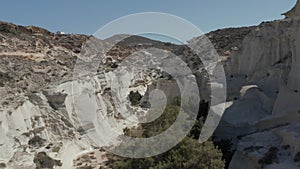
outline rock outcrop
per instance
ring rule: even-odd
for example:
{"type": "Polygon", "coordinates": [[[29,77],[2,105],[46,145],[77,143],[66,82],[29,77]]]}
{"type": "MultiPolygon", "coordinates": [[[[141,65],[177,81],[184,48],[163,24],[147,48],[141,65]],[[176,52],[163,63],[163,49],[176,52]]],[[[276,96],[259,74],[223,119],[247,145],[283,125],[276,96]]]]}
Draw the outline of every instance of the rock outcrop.
{"type": "Polygon", "coordinates": [[[34,168],[39,166],[43,168],[43,162],[35,159],[40,157],[52,162],[51,167],[60,166],[63,168],[70,168],[73,163],[73,159],[83,150],[87,150],[91,149],[91,145],[76,132],[76,128],[69,117],[64,104],[66,95],[62,92],[56,93],[50,88],[72,77],[71,70],[75,62],[81,47],[84,42],[88,37],[84,35],[65,35],[58,36],[44,29],[32,26],[26,27],[14,25],[9,23],[1,22],[0,27],[1,86],[0,90],[1,96],[0,102],[1,106],[0,123],[1,136],[0,153],[1,151],[0,160],[5,168],[34,168]]]}
{"type": "Polygon", "coordinates": [[[224,63],[225,69],[227,76],[228,94],[227,108],[215,134],[219,138],[232,141],[236,150],[229,168],[234,169],[238,169],[243,168],[252,169],[269,168],[267,169],[290,168],[299,168],[299,163],[294,161],[295,156],[299,150],[299,142],[297,141],[300,133],[298,127],[300,120],[299,112],[300,107],[297,101],[300,97],[299,61],[300,29],[299,25],[300,20],[294,18],[262,23],[247,35],[243,41],[240,51],[230,55],[224,63]]]}
{"type": "Polygon", "coordinates": [[[287,18],[293,19],[294,18],[299,18],[300,16],[300,1],[298,0],[297,1],[297,2],[295,6],[289,11],[282,14],[283,15],[287,18]]]}
{"type": "MultiPolygon", "coordinates": [[[[85,77],[74,79],[73,75],[80,72],[74,72],[76,61],[91,59],[80,55],[81,47],[94,38],[83,35],[55,34],[40,28],[18,26],[0,21],[0,95],[0,168],[64,168],[99,168],[105,160],[104,152],[89,139],[88,134],[94,132],[95,126],[90,123],[83,124],[78,121],[79,114],[74,111],[80,105],[90,105],[89,100],[92,95],[98,102],[89,107],[91,111],[99,111],[101,117],[105,117],[110,124],[101,124],[98,128],[102,134],[110,136],[109,140],[104,138],[100,141],[102,146],[109,146],[116,142],[119,135],[108,131],[107,127],[114,126],[115,131],[122,133],[125,126],[135,126],[140,114],[145,114],[149,107],[149,92],[155,89],[165,90],[166,95],[174,98],[178,97],[178,87],[170,75],[159,70],[141,71],[134,69],[128,71],[123,79],[117,79],[124,83],[131,79],[128,89],[112,88],[113,77],[117,75],[114,71],[121,67],[120,63],[133,53],[138,56],[146,54],[152,56],[145,50],[152,47],[173,52],[186,62],[196,76],[202,97],[204,103],[210,101],[208,86],[209,80],[202,64],[186,46],[176,45],[151,40],[135,36],[119,43],[103,55],[102,67],[96,67],[94,77],[85,77]],[[134,105],[127,99],[125,105],[113,101],[111,92],[120,93],[121,98],[130,98],[130,94],[135,93],[134,105]],[[130,124],[120,117],[119,110],[133,113],[128,116],[133,120],[130,124]],[[90,78],[88,83],[85,78],[90,78]],[[91,88],[95,91],[87,90],[91,88]]],[[[287,19],[270,22],[266,22],[254,27],[225,29],[212,32],[207,35],[221,57],[221,61],[224,65],[227,81],[227,95],[226,110],[219,126],[215,133],[216,139],[229,140],[233,143],[234,155],[229,165],[229,169],[256,169],[299,168],[300,140],[299,114],[300,106],[297,102],[300,97],[300,79],[298,75],[300,67],[300,52],[298,48],[300,44],[300,26],[296,7],[292,11],[286,14],[287,19]]],[[[111,47],[111,43],[128,35],[120,35],[104,40],[99,40],[94,44],[104,48],[111,47]]],[[[190,44],[197,44],[201,37],[191,39],[190,44]]],[[[87,113],[81,114],[83,118],[94,118],[87,113]]],[[[138,58],[131,63],[140,64],[138,58]]],[[[92,53],[95,51],[82,51],[92,53]]]]}
{"type": "MultiPolygon", "coordinates": [[[[85,124],[78,121],[80,115],[74,111],[78,106],[75,102],[81,105],[90,105],[89,100],[85,98],[93,95],[97,101],[96,108],[111,125],[104,123],[97,127],[103,135],[110,136],[109,139],[100,140],[102,146],[110,146],[123,131],[123,127],[134,126],[136,122],[128,124],[121,118],[118,110],[125,110],[136,114],[132,114],[133,122],[139,114],[143,115],[148,109],[138,105],[131,105],[128,98],[128,106],[113,102],[111,85],[114,75],[113,71],[118,68],[121,61],[134,52],[141,50],[136,56],[147,54],[143,49],[156,46],[178,54],[188,62],[191,54],[185,46],[172,45],[135,36],[116,45],[105,54],[103,60],[103,65],[97,69],[96,74],[87,82],[84,78],[73,79],[74,69],[76,61],[90,59],[80,54],[81,47],[94,39],[84,35],[62,34],[55,34],[43,29],[35,27],[25,27],[3,22],[0,22],[0,91],[1,95],[0,102],[0,167],[16,169],[21,168],[61,168],[66,169],[92,166],[98,168],[101,163],[96,164],[91,161],[84,160],[90,153],[95,154],[96,162],[105,161],[102,153],[98,151],[99,145],[93,143],[88,136],[89,132],[93,132],[95,126],[90,123],[85,124]],[[107,130],[109,126],[114,126],[114,133],[107,130]],[[95,90],[90,94],[90,88],[95,90]]],[[[166,86],[173,86],[177,89],[169,75],[157,70],[143,71],[133,70],[128,72],[123,80],[135,79],[129,82],[130,89],[114,92],[121,93],[122,97],[127,98],[131,92],[139,92],[142,96],[149,95],[153,85],[165,91],[171,97],[179,96],[166,86]],[[157,79],[158,83],[152,83],[157,79]]],[[[97,40],[95,44],[102,49],[109,47],[112,39],[104,40],[97,40]]],[[[189,64],[197,68],[200,62],[196,61],[189,61],[189,64]]],[[[89,118],[89,113],[81,114],[83,118],[89,118]]],[[[139,64],[139,59],[135,59],[136,64],[139,64]]],[[[96,107],[90,106],[91,110],[96,107]]]]}

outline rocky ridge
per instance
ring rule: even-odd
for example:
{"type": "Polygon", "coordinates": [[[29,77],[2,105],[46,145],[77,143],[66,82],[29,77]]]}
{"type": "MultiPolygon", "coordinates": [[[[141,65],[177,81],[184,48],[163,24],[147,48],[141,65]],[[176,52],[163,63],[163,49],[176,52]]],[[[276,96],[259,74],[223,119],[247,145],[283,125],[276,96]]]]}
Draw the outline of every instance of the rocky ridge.
{"type": "Polygon", "coordinates": [[[299,45],[299,19],[286,19],[275,21],[262,23],[247,35],[244,40],[241,47],[241,51],[233,55],[230,55],[225,63],[225,68],[227,73],[228,97],[227,108],[215,135],[223,139],[228,139],[232,141],[237,149],[230,164],[229,168],[233,169],[243,167],[248,169],[265,168],[271,169],[286,168],[299,168],[299,164],[296,158],[299,151],[299,105],[296,101],[299,97],[298,63],[299,53],[297,46],[299,45]]]}
{"type": "MultiPolygon", "coordinates": [[[[74,68],[76,61],[90,59],[82,57],[79,49],[94,38],[86,36],[69,34],[61,35],[52,33],[44,29],[31,26],[27,27],[1,22],[0,27],[0,55],[1,59],[0,82],[1,86],[0,92],[3,97],[0,100],[0,128],[1,132],[0,151],[0,168],[76,168],[100,165],[89,162],[80,162],[85,153],[92,152],[100,148],[91,142],[86,133],[90,128],[90,124],[83,126],[78,121],[76,112],[74,112],[75,105],[74,100],[82,98],[88,94],[86,90],[92,86],[95,90],[91,95],[95,95],[100,104],[100,112],[107,117],[121,134],[124,127],[132,124],[123,124],[122,119],[116,120],[120,116],[116,111],[116,106],[112,102],[110,93],[111,71],[117,68],[119,63],[129,55],[139,50],[155,46],[159,46],[186,57],[185,61],[189,59],[184,55],[189,53],[186,48],[134,36],[134,40],[130,39],[124,44],[121,43],[111,49],[104,55],[103,66],[98,68],[96,76],[91,79],[91,84],[82,79],[73,79],[74,68]],[[71,90],[76,88],[76,94],[71,90]],[[139,43],[135,44],[138,38],[139,43]],[[143,44],[146,39],[147,44],[143,44]],[[154,43],[149,46],[149,42],[154,43]]],[[[134,80],[129,91],[121,91],[128,94],[132,91],[137,91],[144,95],[148,86],[157,78],[168,79],[168,75],[164,75],[157,70],[138,73],[136,69],[126,76],[134,80]]],[[[98,42],[91,44],[105,48],[110,45],[110,41],[96,40],[98,42]]],[[[104,134],[110,135],[112,140],[119,136],[106,133],[106,126],[102,126],[104,134]]],[[[163,80],[156,85],[163,87],[169,83],[163,80]]],[[[102,145],[111,145],[110,140],[102,140],[102,145]]],[[[78,100],[85,104],[89,104],[84,100],[78,100]]],[[[80,51],[83,52],[92,52],[94,51],[80,51]]],[[[193,62],[189,64],[196,66],[193,62]]]]}
{"type": "MultiPolygon", "coordinates": [[[[74,83],[72,73],[81,48],[90,37],[83,35],[57,35],[41,28],[17,26],[12,24],[0,22],[0,84],[1,102],[0,127],[1,133],[0,148],[0,168],[26,168],[43,167],[45,159],[52,168],[63,168],[98,167],[103,159],[102,154],[94,150],[100,148],[91,143],[86,136],[73,111],[74,105],[72,100],[77,98],[69,89],[74,83]],[[91,157],[94,162],[86,161],[87,156],[91,157]]],[[[206,35],[212,42],[221,57],[226,72],[228,89],[227,94],[227,108],[221,122],[215,134],[218,139],[229,140],[234,143],[232,148],[236,150],[229,167],[234,169],[244,165],[247,169],[272,168],[299,168],[299,108],[296,101],[299,97],[299,81],[297,76],[298,68],[299,23],[299,19],[285,19],[276,21],[263,23],[256,27],[227,29],[212,32],[206,35]]],[[[93,80],[97,84],[95,93],[104,105],[102,112],[111,114],[111,120],[119,115],[115,112],[115,105],[111,104],[110,96],[108,91],[110,87],[109,80],[111,75],[109,72],[117,67],[120,62],[130,54],[141,49],[147,48],[151,41],[147,41],[147,46],[131,43],[117,46],[108,53],[105,62],[106,67],[100,70],[93,80]]],[[[144,94],[147,90],[146,83],[161,76],[160,72],[154,71],[145,73],[139,76],[134,71],[130,76],[136,78],[141,84],[130,89],[144,94]],[[146,77],[141,79],[136,77],[146,77]]],[[[186,57],[185,61],[189,62],[192,57],[184,46],[153,42],[152,46],[156,45],[186,57]]],[[[79,80],[76,84],[80,95],[85,94],[83,89],[89,87],[83,82],[79,80]]],[[[124,126],[122,120],[114,123],[120,132],[124,126]]],[[[109,45],[109,40],[100,42],[109,45]]],[[[196,37],[189,42],[197,41],[196,37]]],[[[104,144],[108,144],[104,139],[104,144]]]]}

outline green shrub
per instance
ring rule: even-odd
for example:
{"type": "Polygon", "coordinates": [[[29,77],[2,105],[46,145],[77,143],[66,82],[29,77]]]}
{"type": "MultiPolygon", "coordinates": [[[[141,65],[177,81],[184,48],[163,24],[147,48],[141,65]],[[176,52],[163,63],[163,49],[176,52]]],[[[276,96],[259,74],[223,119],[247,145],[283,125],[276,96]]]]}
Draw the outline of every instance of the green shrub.
{"type": "Polygon", "coordinates": [[[140,99],[141,101],[142,95],[137,91],[135,92],[131,91],[129,95],[129,99],[131,103],[131,105],[135,106],[140,104],[140,99]]]}
{"type": "Polygon", "coordinates": [[[28,141],[28,144],[35,147],[39,147],[43,146],[46,140],[38,136],[34,136],[33,138],[28,141]]]}
{"type": "Polygon", "coordinates": [[[16,28],[13,26],[9,24],[5,23],[0,23],[0,32],[3,33],[7,33],[16,34],[17,32],[16,28]]]}
{"type": "Polygon", "coordinates": [[[3,80],[8,81],[12,79],[8,74],[9,73],[6,73],[0,72],[0,79],[3,80]]]}
{"type": "MultiPolygon", "coordinates": [[[[206,143],[200,144],[198,141],[200,131],[203,124],[203,120],[204,119],[200,118],[192,129],[189,135],[180,143],[172,149],[160,155],[152,157],[146,158],[134,159],[136,158],[127,158],[121,157],[111,154],[108,155],[108,160],[106,164],[108,167],[116,169],[132,169],[130,168],[139,169],[172,169],[176,168],[185,169],[221,169],[225,167],[225,163],[222,159],[222,155],[221,150],[218,150],[214,145],[212,141],[204,142],[206,143]]],[[[179,106],[169,105],[164,112],[160,118],[152,122],[143,124],[136,128],[130,129],[125,129],[125,134],[133,137],[137,137],[141,138],[150,137],[158,134],[164,131],[172,125],[176,118],[180,108],[179,106]]]]}
{"type": "Polygon", "coordinates": [[[41,152],[37,153],[37,154],[34,159],[34,163],[36,164],[36,169],[41,169],[46,168],[51,169],[55,166],[62,166],[62,163],[58,160],[54,160],[50,157],[44,152],[41,152]]]}

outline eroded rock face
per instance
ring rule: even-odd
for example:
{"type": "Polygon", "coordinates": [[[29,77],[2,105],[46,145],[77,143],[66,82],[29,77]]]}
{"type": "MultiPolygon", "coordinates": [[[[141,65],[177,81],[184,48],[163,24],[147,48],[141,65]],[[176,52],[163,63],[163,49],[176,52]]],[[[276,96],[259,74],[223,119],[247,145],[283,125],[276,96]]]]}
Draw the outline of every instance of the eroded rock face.
{"type": "Polygon", "coordinates": [[[78,55],[77,51],[86,40],[88,36],[80,35],[70,35],[58,36],[44,29],[36,27],[24,27],[2,22],[0,24],[0,33],[1,81],[0,93],[2,97],[0,98],[1,108],[0,118],[1,142],[0,147],[1,151],[0,156],[0,164],[6,168],[35,168],[34,158],[42,151],[53,160],[61,160],[61,168],[70,168],[76,155],[84,150],[92,149],[89,143],[86,139],[81,139],[79,134],[69,118],[64,104],[66,95],[62,92],[56,93],[51,87],[72,77],[71,70],[75,62],[78,55]]]}
{"type": "Polygon", "coordinates": [[[299,49],[300,41],[300,34],[299,19],[286,19],[277,21],[263,23],[245,37],[240,52],[230,55],[224,63],[227,74],[228,98],[227,108],[220,124],[215,134],[223,139],[230,139],[237,143],[237,150],[230,165],[231,169],[237,169],[242,167],[251,169],[258,168],[297,168],[298,164],[293,161],[295,154],[293,149],[299,145],[295,140],[297,136],[287,134],[287,130],[293,131],[296,135],[300,133],[296,126],[299,122],[300,118],[298,113],[300,108],[298,102],[300,95],[299,62],[300,54],[299,49]],[[286,150],[280,147],[286,145],[285,139],[293,140],[288,145],[294,148],[286,150]],[[270,147],[274,147],[278,149],[276,159],[270,160],[271,156],[275,158],[274,151],[268,153],[270,147]],[[264,136],[265,141],[261,140],[264,136]]]}
{"type": "Polygon", "coordinates": [[[283,15],[287,18],[299,18],[300,16],[300,1],[298,0],[297,1],[297,2],[295,6],[289,11],[285,13],[281,14],[283,15]]]}
{"type": "MultiPolygon", "coordinates": [[[[89,58],[82,58],[79,53],[81,47],[89,37],[82,35],[56,35],[43,29],[32,27],[23,27],[0,22],[0,92],[1,96],[0,101],[0,168],[33,168],[45,165],[39,160],[34,160],[40,157],[50,161],[50,168],[98,167],[105,159],[102,152],[96,151],[99,147],[91,141],[88,135],[95,128],[95,124],[89,123],[83,124],[78,121],[78,114],[74,111],[77,105],[76,100],[83,105],[89,105],[88,99],[92,95],[98,102],[89,108],[98,111],[100,115],[105,116],[117,132],[122,133],[125,126],[133,126],[137,123],[125,124],[118,110],[145,113],[145,107],[139,107],[152,89],[157,88],[164,89],[168,95],[174,97],[178,95],[178,89],[171,78],[162,72],[156,70],[141,72],[133,70],[126,74],[119,81],[132,79],[127,90],[111,89],[112,78],[116,75],[112,72],[118,68],[121,62],[131,54],[144,48],[157,47],[168,50],[180,56],[191,68],[197,79],[203,101],[209,101],[209,91],[207,91],[208,79],[201,63],[192,57],[193,53],[184,46],[180,46],[141,39],[148,44],[144,45],[134,42],[138,36],[126,43],[122,43],[110,50],[103,59],[104,68],[96,69],[97,74],[90,79],[73,79],[73,69],[77,59],[88,60],[89,58]],[[139,104],[128,106],[112,102],[112,91],[127,97],[132,93],[138,92],[142,97],[139,104]],[[92,93],[86,89],[94,88],[92,93]],[[92,158],[91,163],[85,158],[92,158]]],[[[239,169],[243,166],[248,169],[271,168],[297,168],[299,160],[299,117],[300,79],[298,75],[299,70],[300,52],[298,48],[300,44],[300,19],[286,19],[278,21],[263,23],[256,27],[219,30],[208,34],[208,37],[216,47],[224,66],[227,78],[227,101],[225,114],[215,134],[218,138],[232,140],[235,144],[236,152],[230,165],[232,169],[239,169]]],[[[101,145],[108,146],[117,141],[119,134],[106,131],[106,124],[101,124],[98,128],[102,134],[108,135],[110,139],[100,140],[101,145]]],[[[99,46],[107,47],[115,37],[104,41],[99,40],[99,46]]],[[[196,42],[198,38],[194,38],[190,43],[196,42]]],[[[130,98],[128,101],[125,105],[130,105],[130,98]]],[[[131,117],[136,120],[136,114],[131,117]]],[[[88,117],[88,113],[82,116],[88,117]]]]}
{"type": "Polygon", "coordinates": [[[266,168],[270,169],[285,168],[299,168],[299,163],[294,160],[299,150],[299,125],[289,125],[284,127],[279,127],[263,132],[259,132],[243,137],[238,144],[237,151],[234,156],[229,168],[240,168],[242,165],[244,168],[251,169],[266,168]]]}
{"type": "MultiPolygon", "coordinates": [[[[86,41],[88,37],[84,35],[56,35],[41,28],[16,26],[12,24],[0,22],[0,92],[1,96],[0,103],[0,168],[22,169],[43,168],[60,168],[67,169],[82,166],[89,166],[90,161],[79,164],[84,154],[96,151],[95,155],[99,154],[98,149],[100,145],[92,142],[88,135],[95,128],[95,124],[78,122],[79,115],[74,110],[79,105],[74,100],[78,101],[84,106],[89,105],[88,97],[93,96],[97,101],[95,105],[99,114],[105,116],[117,132],[110,132],[106,130],[108,124],[104,123],[97,126],[101,133],[107,135],[109,139],[100,140],[102,146],[108,146],[117,141],[117,137],[123,132],[123,128],[136,125],[136,121],[126,125],[117,110],[126,110],[145,114],[146,110],[138,105],[127,107],[120,103],[116,104],[112,101],[111,90],[112,77],[116,76],[112,71],[118,68],[118,64],[128,56],[138,50],[151,47],[150,42],[165,49],[176,52],[188,60],[186,48],[169,44],[164,46],[162,42],[147,40],[145,47],[131,40],[123,44],[116,46],[107,53],[103,59],[103,66],[96,70],[97,74],[90,80],[73,78],[73,70],[77,60],[88,60],[88,57],[83,57],[79,54],[80,48],[86,41]],[[95,90],[91,93],[87,91],[91,88],[95,90]]],[[[128,83],[130,88],[118,92],[127,97],[132,92],[139,92],[143,97],[154,80],[161,78],[162,89],[168,90],[167,85],[175,83],[158,70],[144,71],[133,70],[125,74],[123,80],[134,79],[128,83]]],[[[109,48],[109,41],[98,40],[97,47],[109,48]]],[[[104,161],[104,157],[96,156],[97,161],[104,161]]],[[[200,64],[190,61],[191,65],[200,64]]],[[[131,118],[135,119],[137,115],[133,114],[131,118]]],[[[88,113],[82,115],[88,118],[88,113]]],[[[171,89],[168,94],[173,94],[171,89]]]]}

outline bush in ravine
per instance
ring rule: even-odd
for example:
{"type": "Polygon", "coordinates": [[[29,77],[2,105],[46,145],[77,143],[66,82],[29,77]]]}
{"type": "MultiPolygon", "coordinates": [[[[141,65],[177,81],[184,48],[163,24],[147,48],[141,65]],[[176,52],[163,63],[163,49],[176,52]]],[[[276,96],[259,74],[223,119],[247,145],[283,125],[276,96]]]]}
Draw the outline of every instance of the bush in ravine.
{"type": "Polygon", "coordinates": [[[55,166],[62,166],[62,164],[59,160],[55,160],[50,157],[44,152],[41,152],[37,153],[34,159],[34,163],[36,164],[36,169],[42,169],[46,168],[51,169],[55,166]]]}
{"type": "Polygon", "coordinates": [[[34,136],[33,138],[28,141],[28,144],[35,147],[39,147],[43,146],[46,140],[38,136],[34,136]]]}
{"type": "Polygon", "coordinates": [[[0,87],[4,87],[5,83],[13,79],[12,78],[12,77],[9,76],[8,73],[6,73],[0,72],[0,87]]]}
{"type": "MultiPolygon", "coordinates": [[[[222,154],[220,150],[214,146],[213,141],[208,141],[202,144],[198,142],[199,135],[203,122],[203,118],[200,118],[195,125],[188,136],[180,143],[172,149],[160,155],[152,157],[139,159],[118,157],[118,156],[109,153],[108,157],[107,166],[116,169],[129,169],[133,168],[138,169],[172,169],[176,168],[185,169],[221,169],[225,167],[225,163],[222,159],[222,154]]],[[[126,134],[134,137],[147,137],[155,135],[162,132],[168,128],[176,119],[177,114],[180,107],[172,105],[167,107],[165,111],[160,118],[150,123],[143,124],[137,128],[124,130],[126,134]]]]}
{"type": "Polygon", "coordinates": [[[139,104],[142,97],[142,95],[137,91],[135,92],[131,91],[129,95],[129,99],[132,105],[135,106],[139,104]]]}

